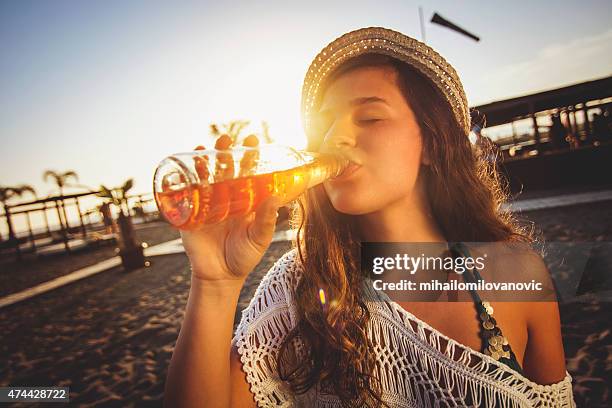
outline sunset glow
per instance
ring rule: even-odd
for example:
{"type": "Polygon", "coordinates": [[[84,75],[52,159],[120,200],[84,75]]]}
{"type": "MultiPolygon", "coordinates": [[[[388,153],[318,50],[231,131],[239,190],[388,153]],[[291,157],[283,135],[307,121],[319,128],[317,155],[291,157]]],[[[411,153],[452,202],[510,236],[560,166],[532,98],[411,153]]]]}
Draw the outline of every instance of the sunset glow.
{"type": "MultiPolygon", "coordinates": [[[[170,154],[210,144],[209,124],[243,119],[251,122],[245,133],[262,133],[261,121],[269,123],[269,133],[275,142],[304,149],[306,143],[300,120],[300,97],[303,78],[311,60],[324,45],[339,34],[361,26],[382,25],[420,38],[417,2],[384,1],[375,8],[352,4],[350,14],[345,3],[323,3],[285,4],[273,1],[262,5],[247,2],[221,7],[213,3],[191,2],[176,6],[136,2],[83,4],[61,1],[50,3],[5,2],[0,7],[1,46],[4,54],[0,67],[0,106],[0,135],[4,156],[0,163],[1,185],[31,184],[42,198],[57,192],[40,177],[46,169],[76,170],[82,183],[95,189],[101,184],[117,185],[128,177],[135,177],[134,193],[151,192],[152,174],[159,161],[170,154]]],[[[597,7],[572,8],[558,7],[556,20],[548,19],[551,4],[518,3],[510,10],[501,11],[493,4],[464,5],[446,1],[423,7],[427,14],[435,9],[476,30],[482,38],[480,43],[470,42],[455,33],[428,25],[426,42],[439,51],[456,67],[472,105],[607,75],[612,71],[612,33],[606,13],[596,13],[597,7]],[[576,59],[569,65],[567,56],[575,52],[582,60],[597,60],[598,64],[587,64],[576,59]],[[530,32],[536,26],[544,36],[530,32]],[[502,17],[514,24],[499,24],[502,17]],[[563,29],[571,22],[572,30],[563,29]]],[[[16,229],[22,230],[27,220],[15,216],[16,229]]],[[[31,223],[40,227],[42,218],[34,214],[31,223]]],[[[67,187],[68,193],[84,190],[67,187]]],[[[2,222],[0,232],[7,232],[2,222]]]]}

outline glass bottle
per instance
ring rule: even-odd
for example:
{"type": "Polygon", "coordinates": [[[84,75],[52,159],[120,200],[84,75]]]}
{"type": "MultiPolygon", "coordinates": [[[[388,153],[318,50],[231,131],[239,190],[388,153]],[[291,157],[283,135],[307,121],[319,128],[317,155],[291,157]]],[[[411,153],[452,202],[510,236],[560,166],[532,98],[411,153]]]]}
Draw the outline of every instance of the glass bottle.
{"type": "Polygon", "coordinates": [[[229,217],[244,215],[256,209],[263,200],[272,195],[280,196],[283,205],[295,199],[307,189],[319,184],[327,179],[339,176],[350,163],[344,156],[334,154],[299,151],[292,148],[278,145],[265,145],[260,147],[237,147],[226,150],[209,149],[175,154],[164,159],[157,167],[154,177],[154,195],[159,211],[171,225],[179,229],[194,230],[206,224],[213,224],[224,220],[229,217]]]}

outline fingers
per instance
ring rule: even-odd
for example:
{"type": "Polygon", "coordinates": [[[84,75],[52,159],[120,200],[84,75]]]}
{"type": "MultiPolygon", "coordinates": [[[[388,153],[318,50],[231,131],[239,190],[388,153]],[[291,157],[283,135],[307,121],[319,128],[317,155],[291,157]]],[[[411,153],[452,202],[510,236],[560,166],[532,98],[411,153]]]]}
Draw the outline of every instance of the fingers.
{"type": "MultiPolygon", "coordinates": [[[[255,175],[256,171],[255,170],[257,163],[259,159],[259,154],[258,150],[244,152],[242,159],[240,160],[240,164],[239,177],[244,177],[250,175],[255,175]]],[[[244,139],[242,145],[246,147],[256,148],[260,144],[258,139],[253,133],[244,139]]]]}
{"type": "Polygon", "coordinates": [[[259,140],[256,135],[252,134],[248,136],[243,140],[243,146],[248,147],[257,147],[259,144],[259,140]]]}
{"type": "MultiPolygon", "coordinates": [[[[196,172],[201,180],[208,180],[209,175],[208,164],[208,156],[199,157],[195,156],[194,159],[194,164],[196,172]]],[[[206,150],[205,145],[197,145],[194,150],[199,151],[206,150]]]]}
{"type": "Polygon", "coordinates": [[[276,225],[276,221],[278,217],[278,210],[282,204],[280,198],[276,196],[271,196],[262,202],[255,212],[254,218],[247,228],[247,235],[253,245],[263,251],[268,246],[271,241],[274,231],[276,225]]]}
{"type": "MultiPolygon", "coordinates": [[[[258,188],[258,179],[242,179],[246,177],[256,176],[259,159],[259,140],[256,135],[252,134],[246,137],[242,142],[242,146],[249,148],[240,153],[241,149],[231,150],[233,143],[232,138],[226,134],[222,134],[216,140],[214,146],[213,160],[209,162],[208,157],[203,156],[207,159],[202,161],[202,157],[195,157],[195,168],[201,180],[208,180],[206,194],[200,194],[207,202],[202,204],[203,209],[211,202],[215,203],[214,208],[207,213],[206,223],[215,223],[223,220],[229,216],[239,216],[246,215],[255,208],[260,200],[259,194],[256,202],[253,196],[262,190],[267,192],[267,185],[262,188],[258,188]],[[250,191],[245,183],[252,185],[250,191]],[[231,180],[233,183],[224,183],[231,180]]],[[[206,150],[205,146],[199,145],[194,150],[206,150]]]]}
{"type": "Polygon", "coordinates": [[[226,150],[230,148],[232,144],[232,140],[230,136],[226,134],[221,134],[223,135],[219,136],[215,143],[215,149],[220,150],[226,150]]]}
{"type": "MultiPolygon", "coordinates": [[[[233,143],[231,137],[226,134],[221,134],[217,139],[215,143],[215,149],[220,150],[225,150],[230,148],[233,143]]],[[[255,147],[259,146],[259,141],[258,137],[254,134],[249,134],[243,141],[242,145],[246,147],[255,147]]],[[[206,150],[206,147],[203,145],[199,145],[193,150],[206,150]]]]}

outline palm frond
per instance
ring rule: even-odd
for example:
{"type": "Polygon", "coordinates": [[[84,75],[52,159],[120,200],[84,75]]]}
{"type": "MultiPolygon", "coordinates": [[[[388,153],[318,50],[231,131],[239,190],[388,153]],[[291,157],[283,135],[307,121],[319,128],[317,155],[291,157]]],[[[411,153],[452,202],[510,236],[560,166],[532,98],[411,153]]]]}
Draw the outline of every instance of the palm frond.
{"type": "Polygon", "coordinates": [[[122,189],[124,196],[133,186],[133,178],[131,178],[127,180],[121,188],[121,191],[122,189]]]}
{"type": "Polygon", "coordinates": [[[78,174],[74,171],[70,170],[63,173],[61,176],[65,182],[67,180],[70,178],[74,178],[73,179],[78,182],[78,174]]]}
{"type": "Polygon", "coordinates": [[[36,193],[33,187],[29,185],[24,184],[17,186],[6,186],[0,187],[0,202],[4,203],[10,199],[14,197],[21,197],[24,193],[29,192],[36,197],[36,193]]]}
{"type": "Polygon", "coordinates": [[[269,125],[267,121],[262,121],[261,125],[262,127],[262,136],[266,144],[267,143],[273,143],[274,140],[273,139],[270,135],[269,129],[269,125]]]}
{"type": "Polygon", "coordinates": [[[3,203],[9,199],[11,191],[11,188],[9,187],[0,186],[0,202],[4,202],[3,203]]]}
{"type": "Polygon", "coordinates": [[[213,123],[213,124],[210,125],[210,132],[213,137],[216,137],[220,135],[220,131],[218,125],[213,123]]]}
{"type": "Polygon", "coordinates": [[[111,190],[106,187],[103,185],[101,185],[100,188],[99,192],[95,195],[102,198],[107,198],[112,199],[114,198],[111,190]]]}
{"type": "Polygon", "coordinates": [[[52,170],[46,170],[43,175],[43,179],[44,181],[48,181],[49,178],[53,179],[58,185],[60,184],[59,179],[60,179],[60,175],[56,172],[52,170]]]}
{"type": "Polygon", "coordinates": [[[250,123],[250,121],[242,120],[235,120],[223,125],[227,134],[231,137],[233,144],[237,144],[238,141],[242,132],[250,123]]]}
{"type": "Polygon", "coordinates": [[[17,188],[21,193],[20,195],[26,192],[28,192],[35,196],[37,196],[36,191],[32,186],[25,184],[23,184],[17,187],[17,188]]]}

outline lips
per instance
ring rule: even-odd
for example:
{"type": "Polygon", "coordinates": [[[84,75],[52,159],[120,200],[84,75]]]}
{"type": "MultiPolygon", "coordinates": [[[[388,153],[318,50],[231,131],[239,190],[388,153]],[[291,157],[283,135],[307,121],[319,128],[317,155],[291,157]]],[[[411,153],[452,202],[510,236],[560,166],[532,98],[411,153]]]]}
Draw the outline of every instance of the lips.
{"type": "Polygon", "coordinates": [[[348,178],[359,169],[362,167],[362,166],[355,163],[351,162],[340,175],[333,179],[334,180],[343,180],[348,178]]]}
{"type": "Polygon", "coordinates": [[[361,160],[356,153],[354,149],[342,147],[338,147],[338,151],[340,155],[341,155],[351,162],[358,165],[362,164],[361,160]]]}

